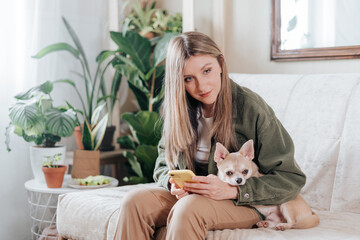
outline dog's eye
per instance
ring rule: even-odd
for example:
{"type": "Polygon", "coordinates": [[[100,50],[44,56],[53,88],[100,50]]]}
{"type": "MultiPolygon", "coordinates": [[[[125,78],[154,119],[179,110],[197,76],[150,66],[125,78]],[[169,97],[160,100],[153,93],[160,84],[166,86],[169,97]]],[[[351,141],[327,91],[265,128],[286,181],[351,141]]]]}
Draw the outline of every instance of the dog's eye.
{"type": "Polygon", "coordinates": [[[244,175],[248,174],[248,170],[246,169],[244,170],[243,170],[242,174],[244,175]]]}
{"type": "Polygon", "coordinates": [[[231,171],[227,171],[226,174],[226,175],[231,176],[233,173],[231,171]]]}

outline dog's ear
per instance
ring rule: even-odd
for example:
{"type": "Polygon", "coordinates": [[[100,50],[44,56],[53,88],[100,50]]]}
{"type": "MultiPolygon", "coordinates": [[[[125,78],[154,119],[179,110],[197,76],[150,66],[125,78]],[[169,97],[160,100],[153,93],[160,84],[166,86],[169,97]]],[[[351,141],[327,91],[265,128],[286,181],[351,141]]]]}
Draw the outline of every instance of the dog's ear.
{"type": "Polygon", "coordinates": [[[221,143],[217,142],[216,144],[216,148],[214,156],[214,160],[217,164],[218,163],[225,159],[229,153],[228,151],[221,143]]]}
{"type": "Polygon", "coordinates": [[[254,153],[253,140],[248,140],[241,148],[239,152],[239,153],[245,157],[248,157],[251,161],[254,157],[254,153]]]}

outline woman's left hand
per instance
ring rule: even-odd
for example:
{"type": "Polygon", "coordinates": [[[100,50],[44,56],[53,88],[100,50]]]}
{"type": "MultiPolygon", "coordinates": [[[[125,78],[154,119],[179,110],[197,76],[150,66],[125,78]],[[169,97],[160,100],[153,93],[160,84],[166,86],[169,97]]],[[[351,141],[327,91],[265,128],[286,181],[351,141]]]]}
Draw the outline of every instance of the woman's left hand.
{"type": "Polygon", "coordinates": [[[189,192],[200,194],[215,200],[233,199],[237,199],[238,190],[237,186],[233,186],[220,180],[217,176],[211,174],[207,176],[196,176],[191,179],[194,181],[200,182],[198,183],[190,183],[188,182],[184,183],[184,190],[188,191],[189,192]]]}

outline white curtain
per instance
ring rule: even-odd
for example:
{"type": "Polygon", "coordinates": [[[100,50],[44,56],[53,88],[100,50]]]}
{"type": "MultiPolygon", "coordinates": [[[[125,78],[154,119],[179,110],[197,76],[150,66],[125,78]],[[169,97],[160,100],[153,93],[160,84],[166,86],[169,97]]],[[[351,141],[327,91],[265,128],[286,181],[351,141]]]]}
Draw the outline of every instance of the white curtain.
{"type": "MultiPolygon", "coordinates": [[[[42,48],[53,43],[62,42],[73,44],[60,17],[64,16],[75,30],[82,44],[91,69],[91,73],[94,74],[96,67],[95,57],[102,49],[115,49],[109,38],[109,30],[117,30],[120,16],[121,0],[2,0],[0,4],[0,87],[0,109],[1,113],[0,124],[0,141],[2,145],[0,149],[0,213],[0,235],[8,239],[30,239],[30,218],[28,213],[29,209],[27,205],[24,183],[33,177],[30,168],[28,156],[28,145],[22,138],[12,135],[11,140],[12,151],[8,153],[5,146],[5,127],[9,124],[8,111],[9,106],[15,102],[13,96],[47,80],[52,80],[67,78],[73,79],[81,89],[84,83],[71,71],[80,72],[81,66],[71,55],[65,52],[61,53],[51,54],[39,60],[30,58],[42,48]]],[[[54,100],[56,105],[65,104],[64,100],[68,100],[80,108],[80,103],[72,88],[64,84],[57,84],[53,93],[54,100]]],[[[69,138],[64,142],[70,150],[75,142],[69,138]]]]}

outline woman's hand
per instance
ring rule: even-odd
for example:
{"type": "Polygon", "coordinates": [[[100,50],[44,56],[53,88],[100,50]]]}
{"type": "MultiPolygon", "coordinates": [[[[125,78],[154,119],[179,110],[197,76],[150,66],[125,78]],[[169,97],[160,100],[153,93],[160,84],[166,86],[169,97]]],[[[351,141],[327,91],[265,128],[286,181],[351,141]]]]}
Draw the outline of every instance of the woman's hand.
{"type": "Polygon", "coordinates": [[[188,192],[200,194],[215,200],[234,199],[236,199],[238,194],[238,190],[237,186],[233,186],[220,180],[217,176],[211,174],[207,176],[196,176],[191,179],[194,181],[200,182],[198,183],[192,183],[186,182],[184,185],[184,190],[188,192]]]}
{"type": "Polygon", "coordinates": [[[171,189],[170,193],[173,195],[175,195],[177,199],[180,199],[185,196],[189,195],[189,192],[182,189],[178,187],[172,178],[170,178],[169,181],[171,185],[171,189]]]}

